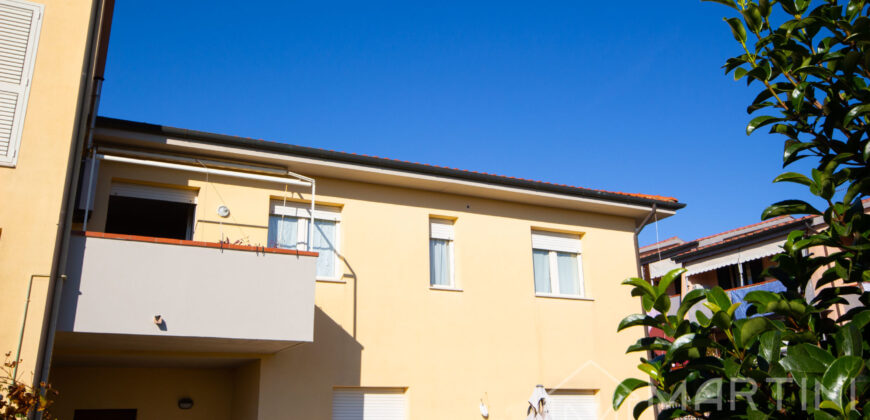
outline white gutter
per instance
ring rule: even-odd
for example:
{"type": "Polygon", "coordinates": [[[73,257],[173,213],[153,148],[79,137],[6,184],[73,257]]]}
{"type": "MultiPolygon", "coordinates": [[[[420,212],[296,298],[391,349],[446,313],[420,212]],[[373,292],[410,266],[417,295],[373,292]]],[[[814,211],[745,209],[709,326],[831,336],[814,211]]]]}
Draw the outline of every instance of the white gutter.
{"type": "Polygon", "coordinates": [[[148,166],[202,173],[248,179],[309,187],[314,184],[310,181],[305,181],[265,175],[253,174],[242,172],[202,167],[150,160],[132,158],[102,154],[98,154],[96,157],[103,160],[148,166]]]}

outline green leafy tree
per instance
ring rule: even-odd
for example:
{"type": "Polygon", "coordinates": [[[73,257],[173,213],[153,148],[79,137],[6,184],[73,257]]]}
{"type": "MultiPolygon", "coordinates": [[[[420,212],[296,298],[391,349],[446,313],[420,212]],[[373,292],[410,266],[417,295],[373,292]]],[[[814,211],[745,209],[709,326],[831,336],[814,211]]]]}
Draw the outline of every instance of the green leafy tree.
{"type": "Polygon", "coordinates": [[[723,289],[694,290],[685,295],[674,312],[665,290],[684,270],[670,271],[656,286],[635,277],[624,282],[641,301],[645,313],[626,316],[617,329],[641,326],[660,328],[666,337],[642,338],[627,352],[655,352],[656,357],[639,359],[645,379],[625,379],[614,393],[613,406],[618,409],[632,391],[647,392],[653,387],[653,397],[634,406],[635,418],[654,405],[661,407],[659,418],[695,417],[700,418],[829,418],[870,419],[870,382],[868,376],[870,353],[870,293],[863,292],[860,281],[870,281],[870,220],[861,201],[870,194],[870,179],[868,175],[870,114],[870,19],[865,1],[755,0],[711,0],[734,9],[731,16],[724,19],[743,53],[726,61],[725,72],[761,90],[746,111],[754,115],[746,129],[748,135],[763,127],[784,138],[783,167],[805,158],[816,163],[809,173],[785,172],[773,181],[799,183],[828,207],[820,210],[804,200],[788,200],[773,204],[763,211],[762,220],[786,214],[818,215],[826,222],[818,232],[790,232],[782,253],[773,257],[775,265],[764,273],[779,280],[787,288],[785,292],[754,291],[747,294],[744,303],[734,303],[723,289]],[[858,295],[861,304],[835,319],[831,306],[845,303],[844,295],[858,295]],[[698,311],[694,322],[685,317],[699,303],[713,311],[709,317],[698,311]],[[749,319],[737,319],[734,312],[739,304],[748,304],[749,319]],[[832,251],[827,257],[810,253],[814,246],[828,246],[832,251]]]}

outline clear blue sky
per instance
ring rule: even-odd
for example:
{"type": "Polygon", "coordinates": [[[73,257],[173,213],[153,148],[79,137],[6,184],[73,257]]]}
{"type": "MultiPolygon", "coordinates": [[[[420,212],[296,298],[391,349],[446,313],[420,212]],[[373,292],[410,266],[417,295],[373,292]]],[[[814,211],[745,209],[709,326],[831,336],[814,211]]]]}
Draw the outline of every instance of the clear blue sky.
{"type": "MultiPolygon", "coordinates": [[[[770,182],[781,170],[782,139],[762,133],[745,136],[746,107],[757,91],[724,75],[720,67],[738,48],[722,18],[730,9],[696,0],[661,2],[499,2],[387,2],[291,1],[255,2],[117,1],[100,115],[421,162],[593,188],[674,196],[689,205],[676,216],[659,223],[659,237],[678,236],[689,239],[759,221],[761,210],[773,201],[807,195],[801,188],[770,182]]],[[[656,241],[652,225],[641,234],[641,245],[656,241]]]]}

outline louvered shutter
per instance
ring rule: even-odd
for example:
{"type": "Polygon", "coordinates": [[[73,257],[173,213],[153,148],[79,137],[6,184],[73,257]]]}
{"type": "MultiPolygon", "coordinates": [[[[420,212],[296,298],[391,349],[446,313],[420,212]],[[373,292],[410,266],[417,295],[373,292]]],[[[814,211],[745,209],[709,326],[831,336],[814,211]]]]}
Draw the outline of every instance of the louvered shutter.
{"type": "Polygon", "coordinates": [[[333,395],[333,420],[405,420],[407,416],[407,411],[405,394],[403,389],[335,389],[333,395]]]}
{"type": "Polygon", "coordinates": [[[595,396],[591,391],[587,393],[571,393],[550,395],[548,398],[550,404],[549,415],[551,420],[588,420],[596,419],[598,408],[595,396]]]}
{"type": "Polygon", "coordinates": [[[43,7],[35,3],[13,0],[0,0],[0,166],[14,166],[17,159],[30,84],[33,72],[33,68],[43,7]]]}

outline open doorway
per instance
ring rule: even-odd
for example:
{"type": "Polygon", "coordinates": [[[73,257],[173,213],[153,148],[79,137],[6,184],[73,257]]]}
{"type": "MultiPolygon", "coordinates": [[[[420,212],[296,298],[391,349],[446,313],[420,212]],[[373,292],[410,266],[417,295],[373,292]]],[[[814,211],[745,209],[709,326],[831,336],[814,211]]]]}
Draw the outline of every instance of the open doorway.
{"type": "Polygon", "coordinates": [[[105,232],[143,236],[188,240],[192,238],[197,195],[197,190],[181,188],[169,188],[118,182],[112,184],[108,205],[105,232]]]}

